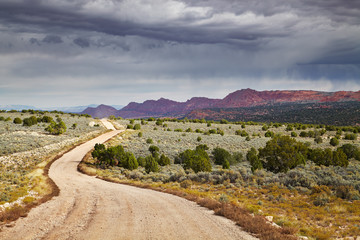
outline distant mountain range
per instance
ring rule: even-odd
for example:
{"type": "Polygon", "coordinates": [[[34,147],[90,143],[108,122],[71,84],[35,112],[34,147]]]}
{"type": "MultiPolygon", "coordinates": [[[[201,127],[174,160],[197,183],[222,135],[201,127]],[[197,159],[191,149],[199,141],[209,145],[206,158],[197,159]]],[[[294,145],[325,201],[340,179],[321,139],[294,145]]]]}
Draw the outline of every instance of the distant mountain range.
{"type": "MultiPolygon", "coordinates": [[[[294,91],[258,91],[250,89],[243,89],[231,93],[222,99],[213,99],[202,97],[195,97],[185,102],[178,102],[162,98],[158,100],[148,100],[142,103],[132,102],[118,111],[112,106],[101,105],[95,108],[90,106],[81,113],[89,114],[95,117],[106,117],[110,115],[119,116],[125,118],[167,117],[173,117],[204,118],[217,120],[222,118],[236,120],[242,119],[238,111],[233,109],[248,109],[261,106],[265,108],[268,107],[286,104],[288,105],[309,104],[337,103],[342,102],[360,102],[360,91],[354,92],[350,91],[326,92],[302,90],[294,91]],[[219,109],[223,110],[224,114],[219,114],[219,109]],[[233,113],[237,113],[235,118],[233,113]],[[226,111],[230,109],[232,111],[226,111]]],[[[256,115],[262,114],[257,110],[256,115]]],[[[248,114],[254,114],[247,111],[248,114]]]]}
{"type": "Polygon", "coordinates": [[[27,105],[0,105],[0,109],[3,110],[8,110],[6,111],[13,110],[18,110],[16,111],[31,109],[36,109],[36,107],[27,105]]]}
{"type": "MultiPolygon", "coordinates": [[[[51,111],[55,110],[70,113],[79,113],[83,111],[89,107],[93,107],[94,108],[100,106],[96,104],[89,104],[91,105],[81,106],[59,107],[45,107],[41,108],[33,106],[25,105],[0,105],[0,110],[8,110],[6,111],[12,110],[16,110],[18,111],[30,109],[37,110],[47,111],[51,111]]],[[[120,109],[124,106],[120,105],[112,105],[113,108],[118,109],[120,109]]]]}

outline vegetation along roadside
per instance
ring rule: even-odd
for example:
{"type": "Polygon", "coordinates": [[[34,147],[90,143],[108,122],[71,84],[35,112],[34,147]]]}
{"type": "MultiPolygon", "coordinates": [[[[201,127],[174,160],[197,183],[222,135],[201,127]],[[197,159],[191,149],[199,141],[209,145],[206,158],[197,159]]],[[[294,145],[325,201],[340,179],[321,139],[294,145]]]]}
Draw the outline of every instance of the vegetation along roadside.
{"type": "Polygon", "coordinates": [[[68,114],[56,111],[52,112],[45,112],[30,110],[19,111],[4,111],[0,112],[0,180],[0,222],[2,226],[12,226],[11,222],[20,217],[26,216],[30,209],[40,204],[49,200],[59,193],[57,187],[48,176],[48,171],[51,165],[54,161],[73,148],[82,143],[107,131],[98,120],[93,119],[86,115],[68,114]]]}
{"type": "MultiPolygon", "coordinates": [[[[218,122],[201,120],[151,119],[116,120],[117,123],[127,126],[128,130],[103,146],[99,146],[84,160],[79,169],[103,179],[154,188],[164,191],[179,192],[200,202],[204,199],[217,202],[224,207],[232,206],[240,208],[258,218],[271,220],[267,224],[282,227],[282,234],[294,234],[294,236],[305,236],[311,239],[324,239],[360,236],[359,219],[360,204],[359,145],[357,138],[358,127],[346,127],[304,124],[259,123],[247,122],[230,123],[225,120],[218,122]],[[332,138],[338,139],[338,144],[332,144],[332,138]],[[138,127],[134,130],[136,123],[138,127]]],[[[269,239],[266,234],[256,233],[263,239],[269,239]]]]}

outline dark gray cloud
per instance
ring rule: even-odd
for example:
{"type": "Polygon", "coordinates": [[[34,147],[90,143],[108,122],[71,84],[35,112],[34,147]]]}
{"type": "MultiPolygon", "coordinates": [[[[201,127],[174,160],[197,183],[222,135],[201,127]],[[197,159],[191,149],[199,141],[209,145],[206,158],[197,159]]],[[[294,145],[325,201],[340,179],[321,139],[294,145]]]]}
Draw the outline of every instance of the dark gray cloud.
{"type": "Polygon", "coordinates": [[[84,38],[77,38],[73,40],[74,43],[79,46],[83,48],[89,47],[90,45],[88,41],[89,40],[87,40],[84,38]]]}
{"type": "Polygon", "coordinates": [[[101,89],[114,93],[105,95],[124,102],[117,102],[125,105],[128,101],[119,99],[118,94],[132,92],[128,85],[134,88],[133,92],[145,93],[139,98],[166,95],[167,91],[181,100],[194,95],[201,95],[221,97],[224,93],[245,87],[260,89],[301,88],[327,90],[359,90],[360,83],[360,2],[355,0],[255,0],[251,1],[239,0],[107,0],[92,1],[88,0],[2,0],[0,6],[0,78],[0,89],[8,89],[4,92],[14,93],[16,87],[35,79],[44,86],[60,89],[59,84],[77,82],[82,83],[68,91],[74,94],[83,93],[82,88],[93,77],[99,80],[92,83],[92,89],[101,89]],[[211,86],[220,82],[220,86],[214,90],[211,86]],[[181,92],[175,94],[172,90],[174,87],[181,92]]]}
{"type": "Polygon", "coordinates": [[[47,35],[42,41],[42,42],[52,44],[59,44],[63,42],[60,36],[52,35],[47,35]]]}
{"type": "Polygon", "coordinates": [[[34,38],[30,38],[29,41],[31,44],[35,44],[39,46],[40,44],[41,43],[37,40],[39,39],[34,38]]]}

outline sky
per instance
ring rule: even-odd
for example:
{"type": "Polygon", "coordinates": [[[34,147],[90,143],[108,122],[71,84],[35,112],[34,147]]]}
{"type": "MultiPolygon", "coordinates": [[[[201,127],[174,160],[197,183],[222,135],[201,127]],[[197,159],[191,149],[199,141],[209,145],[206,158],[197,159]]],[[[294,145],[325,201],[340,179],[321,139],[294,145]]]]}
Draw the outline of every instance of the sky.
{"type": "Polygon", "coordinates": [[[127,105],[130,101],[142,102],[148,99],[158,99],[162,97],[183,102],[195,96],[222,98],[234,91],[246,88],[261,90],[302,90],[306,89],[323,91],[360,90],[360,0],[165,0],[0,0],[0,104],[20,104],[40,107],[85,105],[92,104],[127,105]]]}

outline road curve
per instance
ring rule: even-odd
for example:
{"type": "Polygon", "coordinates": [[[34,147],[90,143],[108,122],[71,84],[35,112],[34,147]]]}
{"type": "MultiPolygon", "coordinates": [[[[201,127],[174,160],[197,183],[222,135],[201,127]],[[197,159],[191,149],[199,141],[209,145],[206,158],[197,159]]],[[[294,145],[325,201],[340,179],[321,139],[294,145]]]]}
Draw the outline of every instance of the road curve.
{"type": "Polygon", "coordinates": [[[77,171],[77,166],[85,154],[92,149],[95,143],[102,143],[121,131],[111,131],[79,146],[69,152],[52,164],[49,175],[60,188],[60,195],[45,203],[31,210],[27,217],[17,220],[12,228],[5,228],[0,234],[0,239],[22,240],[43,239],[82,239],[86,240],[97,239],[255,239],[243,231],[231,221],[220,216],[216,216],[210,211],[201,207],[194,203],[173,195],[104,181],[93,177],[82,174],[77,171]]]}

